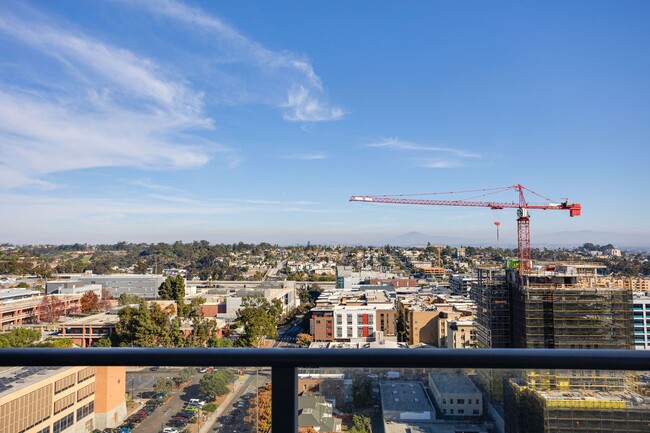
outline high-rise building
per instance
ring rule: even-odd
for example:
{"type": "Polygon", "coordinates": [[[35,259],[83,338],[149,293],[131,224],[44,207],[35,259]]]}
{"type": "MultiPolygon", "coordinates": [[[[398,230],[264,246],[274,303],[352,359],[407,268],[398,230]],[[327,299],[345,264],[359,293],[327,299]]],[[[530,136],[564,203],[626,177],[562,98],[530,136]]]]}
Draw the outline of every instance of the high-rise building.
{"type": "Polygon", "coordinates": [[[488,348],[506,348],[511,347],[511,323],[510,300],[511,285],[508,281],[506,270],[500,267],[480,267],[477,272],[477,281],[471,292],[471,297],[477,305],[476,322],[476,333],[479,347],[488,348]]]}
{"type": "MultiPolygon", "coordinates": [[[[513,347],[528,348],[587,349],[632,349],[632,292],[630,288],[616,287],[609,281],[599,279],[598,270],[603,266],[584,264],[559,264],[538,268],[521,278],[518,285],[512,285],[511,303],[513,347]]],[[[504,387],[504,404],[506,419],[506,432],[526,431],[535,433],[560,432],[588,432],[647,431],[650,419],[650,403],[633,391],[631,376],[623,372],[592,370],[545,370],[523,370],[509,378],[504,387]]]]}
{"type": "Polygon", "coordinates": [[[581,276],[587,269],[583,265],[580,273],[575,266],[558,266],[552,271],[539,272],[535,275],[524,275],[520,283],[513,292],[511,301],[513,346],[523,348],[608,349],[631,349],[632,312],[630,307],[632,303],[632,291],[627,288],[610,287],[606,284],[601,284],[596,277],[581,276]]]}

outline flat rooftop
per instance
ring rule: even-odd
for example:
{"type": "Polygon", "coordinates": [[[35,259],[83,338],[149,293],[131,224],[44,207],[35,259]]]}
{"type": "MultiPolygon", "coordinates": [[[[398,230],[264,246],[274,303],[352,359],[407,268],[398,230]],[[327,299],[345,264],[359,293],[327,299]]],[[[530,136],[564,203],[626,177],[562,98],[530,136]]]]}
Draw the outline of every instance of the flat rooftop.
{"type": "Polygon", "coordinates": [[[421,382],[408,382],[384,381],[380,383],[381,398],[383,411],[412,412],[430,412],[431,416],[435,418],[435,411],[430,403],[425,391],[424,386],[421,382]]]}
{"type": "Polygon", "coordinates": [[[71,367],[0,367],[0,397],[3,397],[23,388],[39,382],[71,367]]]}
{"type": "Polygon", "coordinates": [[[93,325],[116,324],[119,320],[119,316],[115,313],[101,313],[75,319],[69,320],[64,322],[61,326],[65,327],[72,326],[93,325]]]}
{"type": "Polygon", "coordinates": [[[441,394],[459,394],[478,393],[480,392],[471,380],[464,373],[437,372],[430,372],[429,376],[441,394]]]}
{"type": "Polygon", "coordinates": [[[488,433],[488,429],[485,425],[465,424],[461,422],[454,422],[428,423],[396,422],[384,422],[384,429],[385,433],[488,433]]]}

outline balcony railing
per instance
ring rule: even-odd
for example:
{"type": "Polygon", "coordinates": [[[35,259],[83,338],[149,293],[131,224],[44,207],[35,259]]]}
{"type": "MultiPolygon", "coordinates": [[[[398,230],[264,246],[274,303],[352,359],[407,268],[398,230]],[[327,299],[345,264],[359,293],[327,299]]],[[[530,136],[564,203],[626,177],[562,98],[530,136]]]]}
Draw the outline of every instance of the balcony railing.
{"type": "Polygon", "coordinates": [[[298,432],[298,383],[297,368],[335,367],[340,368],[452,368],[511,369],[569,369],[650,371],[650,351],[598,350],[530,349],[441,349],[419,350],[370,349],[198,349],[95,348],[91,349],[3,349],[0,354],[0,366],[144,366],[152,364],[152,360],[170,366],[271,367],[273,430],[277,432],[298,432]]]}

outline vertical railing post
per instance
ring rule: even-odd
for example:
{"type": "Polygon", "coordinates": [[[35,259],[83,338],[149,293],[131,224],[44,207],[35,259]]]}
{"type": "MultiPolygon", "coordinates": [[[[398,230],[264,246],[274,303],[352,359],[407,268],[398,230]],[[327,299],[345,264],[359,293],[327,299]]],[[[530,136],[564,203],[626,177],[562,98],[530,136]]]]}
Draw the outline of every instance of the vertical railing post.
{"type": "Polygon", "coordinates": [[[272,369],[272,428],[273,432],[284,433],[298,433],[298,400],[297,395],[298,391],[297,374],[297,367],[278,367],[274,366],[272,369]]]}

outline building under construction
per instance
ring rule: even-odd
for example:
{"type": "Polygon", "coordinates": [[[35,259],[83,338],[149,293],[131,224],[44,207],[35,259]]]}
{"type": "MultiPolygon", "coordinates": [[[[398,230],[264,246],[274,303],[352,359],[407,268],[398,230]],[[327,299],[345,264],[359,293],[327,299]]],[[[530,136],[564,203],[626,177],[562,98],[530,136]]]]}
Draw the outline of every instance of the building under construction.
{"type": "Polygon", "coordinates": [[[584,264],[560,264],[543,268],[523,276],[513,292],[511,297],[513,347],[526,348],[605,349],[632,349],[632,291],[628,288],[612,286],[609,281],[599,281],[598,270],[604,266],[584,264]]]}
{"type": "Polygon", "coordinates": [[[650,399],[628,391],[602,391],[579,389],[561,390],[539,390],[531,388],[522,379],[510,378],[505,387],[505,403],[506,433],[573,433],[646,432],[650,431],[650,399]]]}
{"type": "MultiPolygon", "coordinates": [[[[527,348],[588,349],[631,349],[633,324],[632,309],[632,289],[623,287],[616,287],[609,281],[600,279],[599,272],[603,267],[596,264],[567,263],[538,267],[519,277],[519,284],[511,285],[512,347],[527,348]]],[[[507,380],[504,386],[504,397],[507,432],[589,432],[650,431],[650,402],[634,392],[632,376],[623,372],[591,370],[528,370],[519,372],[507,380]]]]}
{"type": "Polygon", "coordinates": [[[477,305],[476,329],[479,348],[511,348],[511,315],[510,306],[511,286],[507,280],[506,268],[500,267],[482,267],[477,270],[477,283],[471,288],[471,297],[477,305]]]}

